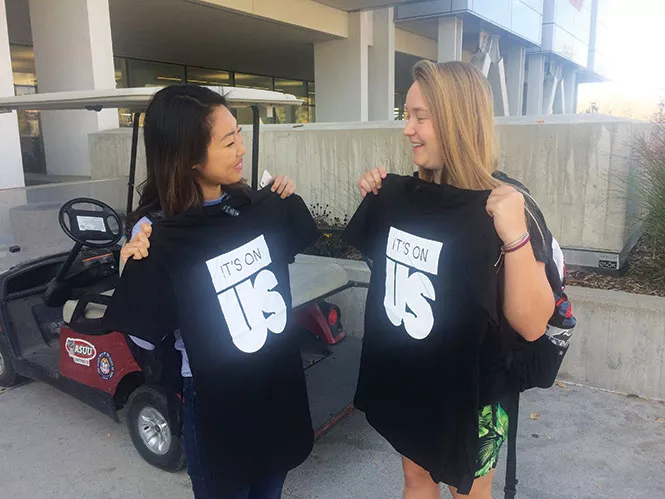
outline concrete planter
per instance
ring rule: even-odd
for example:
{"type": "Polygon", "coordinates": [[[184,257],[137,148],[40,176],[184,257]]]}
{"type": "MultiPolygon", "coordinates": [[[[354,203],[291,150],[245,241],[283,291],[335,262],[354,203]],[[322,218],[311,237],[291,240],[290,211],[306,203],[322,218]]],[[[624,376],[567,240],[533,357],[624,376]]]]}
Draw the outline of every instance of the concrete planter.
{"type": "Polygon", "coordinates": [[[579,324],[561,371],[562,378],[590,386],[665,400],[665,298],[577,287],[569,287],[567,291],[579,324]]]}
{"type": "MultiPolygon", "coordinates": [[[[665,298],[570,286],[567,290],[578,324],[571,346],[560,372],[561,379],[599,388],[665,400],[665,298]]],[[[364,326],[363,321],[367,290],[361,287],[348,289],[328,299],[338,305],[342,312],[342,322],[347,333],[357,337],[362,337],[364,326]]],[[[351,280],[368,283],[370,272],[363,262],[345,260],[335,260],[346,269],[351,280]]],[[[317,261],[320,257],[298,256],[305,261],[317,261]]]]}

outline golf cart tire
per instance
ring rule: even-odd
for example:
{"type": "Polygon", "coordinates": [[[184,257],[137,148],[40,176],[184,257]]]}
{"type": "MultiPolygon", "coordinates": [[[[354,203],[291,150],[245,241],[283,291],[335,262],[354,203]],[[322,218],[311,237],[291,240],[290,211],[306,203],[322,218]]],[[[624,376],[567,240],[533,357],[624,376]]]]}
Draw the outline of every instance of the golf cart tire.
{"type": "Polygon", "coordinates": [[[4,387],[8,388],[17,384],[19,380],[19,376],[15,372],[12,362],[12,356],[4,338],[0,336],[0,364],[1,368],[0,377],[0,387],[4,387]]]}
{"type": "Polygon", "coordinates": [[[143,385],[132,392],[127,403],[127,425],[130,436],[137,451],[145,461],[154,466],[168,472],[176,472],[183,468],[185,463],[185,453],[180,438],[171,434],[169,449],[164,453],[160,454],[155,452],[145,443],[141,433],[141,422],[138,418],[145,409],[152,409],[158,412],[160,416],[166,420],[169,426],[166,430],[170,432],[170,424],[168,420],[167,400],[165,395],[159,388],[143,385]]]}

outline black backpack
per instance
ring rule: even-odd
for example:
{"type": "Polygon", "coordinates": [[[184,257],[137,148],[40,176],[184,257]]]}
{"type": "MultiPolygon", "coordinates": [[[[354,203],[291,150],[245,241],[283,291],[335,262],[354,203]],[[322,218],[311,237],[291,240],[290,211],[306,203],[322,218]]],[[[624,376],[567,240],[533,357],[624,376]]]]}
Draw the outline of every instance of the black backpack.
{"type": "Polygon", "coordinates": [[[546,274],[555,298],[555,310],[548,323],[545,335],[533,342],[526,342],[513,331],[514,335],[518,336],[516,343],[507,360],[509,383],[509,392],[504,400],[509,419],[506,478],[504,491],[506,499],[513,499],[516,494],[516,488],[518,481],[516,477],[516,442],[519,408],[519,396],[521,392],[534,387],[548,388],[553,385],[569,345],[576,322],[571,306],[565,293],[565,266],[559,246],[548,229],[541,211],[525,186],[501,172],[495,172],[495,178],[513,186],[524,195],[528,226],[530,232],[538,231],[547,256],[546,267],[546,274]]]}

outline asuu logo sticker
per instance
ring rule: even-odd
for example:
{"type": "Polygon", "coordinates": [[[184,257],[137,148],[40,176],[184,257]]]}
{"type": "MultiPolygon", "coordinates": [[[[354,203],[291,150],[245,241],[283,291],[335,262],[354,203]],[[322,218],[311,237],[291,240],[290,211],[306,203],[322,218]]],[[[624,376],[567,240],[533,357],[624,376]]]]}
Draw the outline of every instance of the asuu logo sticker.
{"type": "Polygon", "coordinates": [[[66,349],[69,355],[72,359],[74,363],[85,366],[90,366],[90,361],[96,357],[96,350],[94,345],[82,339],[70,337],[66,339],[65,344],[66,349]]]}
{"type": "Polygon", "coordinates": [[[387,316],[393,325],[398,326],[403,324],[407,333],[415,339],[424,339],[430,334],[434,324],[434,320],[431,302],[436,300],[435,288],[427,274],[437,276],[440,254],[443,246],[441,242],[425,239],[391,227],[388,238],[386,253],[386,292],[384,300],[384,305],[387,316]]]}
{"type": "Polygon", "coordinates": [[[287,320],[287,307],[280,293],[274,290],[278,283],[275,274],[266,268],[272,261],[264,236],[259,236],[248,243],[234,250],[214,258],[206,262],[224,316],[234,343],[237,348],[246,353],[255,353],[266,343],[268,331],[277,334],[284,332],[287,320]]]}

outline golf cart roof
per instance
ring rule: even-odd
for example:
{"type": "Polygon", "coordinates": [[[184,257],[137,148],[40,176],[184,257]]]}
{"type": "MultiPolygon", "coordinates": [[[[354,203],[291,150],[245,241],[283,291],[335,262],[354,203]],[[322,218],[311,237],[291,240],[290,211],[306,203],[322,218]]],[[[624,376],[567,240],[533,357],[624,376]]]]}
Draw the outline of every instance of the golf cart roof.
{"type": "MultiPolygon", "coordinates": [[[[135,88],[47,93],[0,98],[0,113],[7,113],[17,110],[91,110],[97,111],[107,108],[126,108],[133,112],[142,112],[146,109],[154,94],[164,87],[147,87],[143,88],[135,88]]],[[[260,108],[266,108],[274,106],[300,106],[303,102],[292,95],[273,91],[246,88],[215,86],[209,86],[211,90],[218,92],[226,98],[227,105],[234,108],[256,106],[260,108]]]]}

